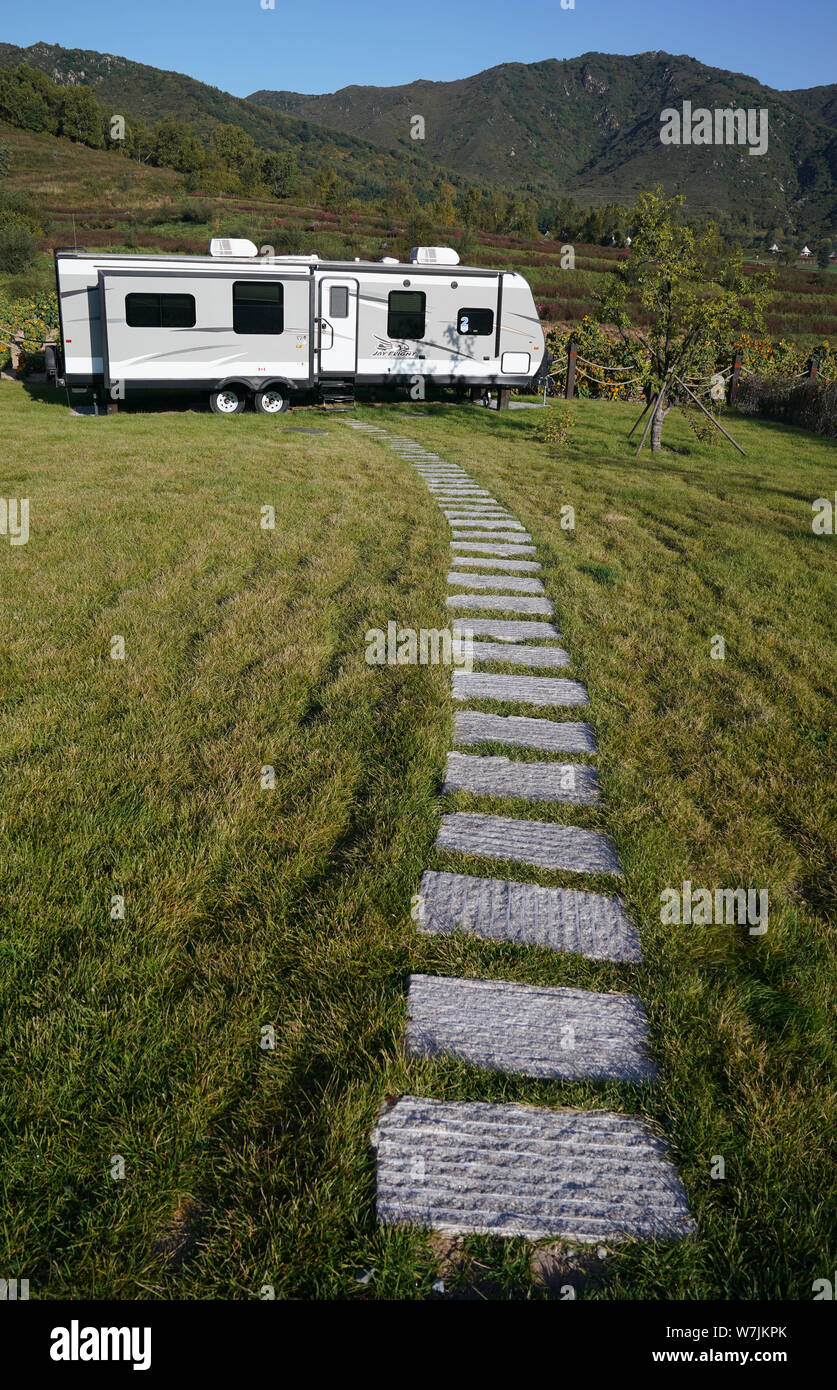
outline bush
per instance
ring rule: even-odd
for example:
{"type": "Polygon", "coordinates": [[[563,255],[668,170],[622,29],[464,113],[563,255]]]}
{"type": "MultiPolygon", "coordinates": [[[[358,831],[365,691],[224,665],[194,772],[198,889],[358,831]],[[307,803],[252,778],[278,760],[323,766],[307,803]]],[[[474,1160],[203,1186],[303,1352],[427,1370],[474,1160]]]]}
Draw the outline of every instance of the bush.
{"type": "MultiPolygon", "coordinates": [[[[579,357],[575,382],[575,393],[580,397],[625,400],[641,398],[648,371],[648,354],[638,343],[630,344],[606,331],[589,315],[585,315],[581,323],[569,333],[565,330],[555,330],[547,336],[547,347],[558,361],[566,356],[569,339],[575,340],[579,357]]],[[[565,366],[561,366],[558,376],[562,380],[565,366]]]]}
{"type": "Polygon", "coordinates": [[[209,215],[204,205],[196,200],[184,202],[180,210],[179,220],[185,223],[194,224],[202,224],[207,222],[209,215]]]}
{"type": "Polygon", "coordinates": [[[575,417],[570,409],[562,407],[548,408],[534,423],[533,434],[538,441],[547,444],[562,443],[567,442],[575,423],[575,417]]]}
{"type": "Polygon", "coordinates": [[[47,338],[58,337],[58,317],[57,296],[54,290],[23,299],[13,299],[0,294],[0,361],[7,364],[10,359],[8,344],[13,335],[22,334],[24,340],[23,355],[28,366],[37,365],[40,356],[38,350],[47,338]]]}
{"type": "Polygon", "coordinates": [[[21,219],[13,215],[6,215],[0,222],[0,270],[14,274],[20,274],[30,269],[35,263],[38,252],[38,244],[36,238],[26,223],[21,219]]]}
{"type": "Polygon", "coordinates": [[[796,381],[773,377],[751,375],[740,382],[736,403],[738,408],[747,413],[764,415],[783,420],[829,437],[837,437],[837,381],[829,381],[822,377],[808,378],[796,381]]]}

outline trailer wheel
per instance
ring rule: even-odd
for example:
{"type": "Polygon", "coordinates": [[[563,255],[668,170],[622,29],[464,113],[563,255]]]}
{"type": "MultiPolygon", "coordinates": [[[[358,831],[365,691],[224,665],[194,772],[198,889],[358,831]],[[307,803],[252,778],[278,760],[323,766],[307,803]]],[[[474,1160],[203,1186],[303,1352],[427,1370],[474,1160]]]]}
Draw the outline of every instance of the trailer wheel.
{"type": "Polygon", "coordinates": [[[211,393],[209,398],[210,408],[213,413],[228,415],[240,413],[245,409],[246,397],[240,387],[227,387],[211,393]]]}
{"type": "Polygon", "coordinates": [[[254,407],[257,413],[272,415],[288,411],[290,402],[288,395],[281,387],[273,386],[257,392],[254,399],[254,407]]]}

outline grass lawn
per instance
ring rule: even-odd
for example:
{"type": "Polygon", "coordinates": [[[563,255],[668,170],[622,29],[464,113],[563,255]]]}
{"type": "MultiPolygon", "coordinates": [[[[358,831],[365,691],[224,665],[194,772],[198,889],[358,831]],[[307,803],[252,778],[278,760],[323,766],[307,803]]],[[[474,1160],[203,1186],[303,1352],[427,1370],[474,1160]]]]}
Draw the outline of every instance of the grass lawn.
{"type": "MultiPolygon", "coordinates": [[[[383,1098],[400,1094],[610,1107],[643,1114],[666,1135],[690,1195],[700,1234],[682,1245],[615,1248],[579,1296],[599,1298],[810,1298],[812,1281],[834,1271],[835,865],[836,537],[812,535],[812,500],[837,492],[837,460],[830,442],[778,424],[732,419],[747,456],[699,443],[682,419],[668,417],[663,454],[634,459],[625,439],[632,407],[579,401],[572,443],[543,446],[531,434],[538,413],[427,405],[421,420],[396,407],[359,407],[358,415],[411,435],[465,466],[531,528],[577,677],[587,682],[601,753],[603,807],[571,809],[439,794],[453,712],[446,669],[367,667],[367,628],[444,626],[448,531],[434,501],[407,463],[315,409],[272,420],[174,411],[74,419],[58,394],[2,383],[0,421],[8,444],[0,493],[31,499],[30,543],[13,548],[0,536],[3,785],[0,789],[3,1204],[0,1270],[30,1280],[32,1297],[257,1298],[268,1283],[279,1297],[427,1298],[438,1272],[438,1253],[423,1232],[377,1230],[370,1134],[383,1098]],[[433,852],[439,816],[456,805],[606,828],[617,841],[646,959],[635,968],[460,938],[421,938],[409,914],[422,869],[437,866],[573,885],[575,878],[433,852]],[[661,1079],[656,1089],[529,1080],[402,1054],[406,978],[410,970],[637,991],[648,1009],[661,1079]],[[768,888],[770,929],[662,925],[659,893],[688,879],[696,886],[768,888]],[[564,503],[576,507],[576,531],[559,527],[564,503]],[[275,507],[275,530],[260,528],[261,507],[275,507]],[[113,636],[125,637],[125,660],[110,659],[113,636]],[[725,661],[709,656],[716,633],[726,640],[725,661]],[[125,920],[111,918],[113,895],[125,898],[125,920]],[[275,788],[261,787],[263,766],[275,768],[275,788]]],[[[492,1298],[536,1297],[526,1243],[471,1239],[448,1290],[492,1298]]]]}

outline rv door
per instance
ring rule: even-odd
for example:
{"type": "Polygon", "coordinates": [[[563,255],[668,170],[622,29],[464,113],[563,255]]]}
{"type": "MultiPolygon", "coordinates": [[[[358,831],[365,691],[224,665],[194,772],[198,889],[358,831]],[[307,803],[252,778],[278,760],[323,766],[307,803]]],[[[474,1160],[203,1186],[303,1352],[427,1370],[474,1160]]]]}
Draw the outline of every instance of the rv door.
{"type": "Polygon", "coordinates": [[[319,346],[319,375],[324,376],[337,376],[354,375],[356,371],[357,353],[358,281],[344,277],[325,277],[320,281],[319,294],[318,342],[319,346]]]}

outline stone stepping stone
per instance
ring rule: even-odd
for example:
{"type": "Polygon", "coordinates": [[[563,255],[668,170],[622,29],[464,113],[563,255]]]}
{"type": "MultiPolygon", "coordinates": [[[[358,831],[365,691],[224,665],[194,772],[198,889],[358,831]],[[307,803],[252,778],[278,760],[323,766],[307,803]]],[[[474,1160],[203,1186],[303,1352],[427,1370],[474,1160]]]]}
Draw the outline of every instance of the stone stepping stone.
{"type": "Polygon", "coordinates": [[[572,706],[589,704],[586,688],[578,682],[561,678],[453,671],[453,697],[460,700],[473,699],[490,699],[539,705],[572,706]]]}
{"type": "Polygon", "coordinates": [[[435,843],[436,848],[480,857],[524,863],[553,870],[591,874],[622,873],[614,846],[606,835],[577,827],[458,811],[443,818],[435,843]]]}
{"type": "Polygon", "coordinates": [[[470,633],[474,636],[483,636],[510,642],[526,638],[545,640],[553,639],[561,640],[561,634],[552,623],[530,621],[476,618],[458,618],[453,621],[454,633],[463,635],[470,633]]]}
{"type": "MultiPolygon", "coordinates": [[[[536,554],[535,545],[527,544],[497,543],[496,534],[493,543],[484,543],[456,540],[450,541],[450,548],[455,551],[467,551],[473,555],[482,554],[511,557],[536,554]]],[[[454,558],[459,559],[459,554],[454,558]]]]}
{"type": "Polygon", "coordinates": [[[471,594],[456,594],[447,598],[447,606],[451,608],[461,608],[481,610],[493,610],[525,614],[525,613],[551,616],[554,611],[551,601],[545,598],[509,595],[471,594]]]}
{"type": "Polygon", "coordinates": [[[447,576],[447,585],[457,587],[465,585],[477,590],[507,590],[514,593],[544,594],[544,586],[540,580],[523,576],[516,576],[492,574],[488,575],[450,571],[447,576]]]}
{"type": "Polygon", "coordinates": [[[460,528],[465,520],[471,531],[526,531],[526,527],[518,521],[511,521],[504,517],[448,517],[448,524],[460,528]]]}
{"type": "Polygon", "coordinates": [[[637,963],[642,959],[638,933],[618,897],[500,879],[425,870],[420,883],[417,924],[422,932],[431,935],[446,935],[461,931],[489,940],[498,940],[579,954],[592,959],[637,963]]]}
{"type": "MultiPolygon", "coordinates": [[[[531,535],[523,530],[518,532],[504,530],[491,533],[492,541],[497,542],[518,543],[531,543],[532,539],[531,535]]],[[[483,531],[476,531],[469,529],[453,530],[452,537],[453,541],[469,541],[484,542],[487,533],[483,531]]]]}
{"type": "Polygon", "coordinates": [[[648,1021],[638,997],[625,993],[602,993],[571,988],[535,987],[514,982],[413,974],[409,981],[408,1016],[405,1040],[408,1052],[422,1056],[453,1055],[471,1064],[510,1074],[570,1080],[615,1080],[650,1083],[658,1072],[648,1053],[648,1021]]]}
{"type": "Polygon", "coordinates": [[[532,668],[564,668],[570,665],[569,655],[564,649],[557,647],[541,647],[518,644],[485,642],[472,640],[470,650],[473,661],[495,663],[504,663],[532,668]]]}
{"type": "Polygon", "coordinates": [[[475,566],[485,570],[508,572],[537,572],[541,570],[540,562],[523,560],[505,559],[477,556],[456,556],[457,565],[475,566]]]}
{"type": "Polygon", "coordinates": [[[377,1151],[377,1217],[382,1224],[430,1228],[449,1234],[477,1233],[539,1241],[549,1238],[578,1243],[681,1239],[696,1232],[685,1189],[662,1141],[637,1117],[599,1110],[586,1111],[476,1102],[449,1102],[404,1095],[394,1105],[384,1106],[371,1140],[377,1151]]]}
{"type": "Polygon", "coordinates": [[[517,716],[501,716],[474,711],[460,711],[455,713],[454,728],[454,740],[457,744],[472,745],[490,742],[547,752],[598,752],[593,731],[588,724],[568,721],[564,722],[517,716]]]}
{"type": "Polygon", "coordinates": [[[450,752],[447,757],[446,772],[442,790],[444,795],[462,791],[480,795],[501,798],[516,797],[533,801],[588,805],[599,801],[598,779],[595,768],[586,765],[555,762],[519,762],[500,756],[479,755],[450,752]]]}

